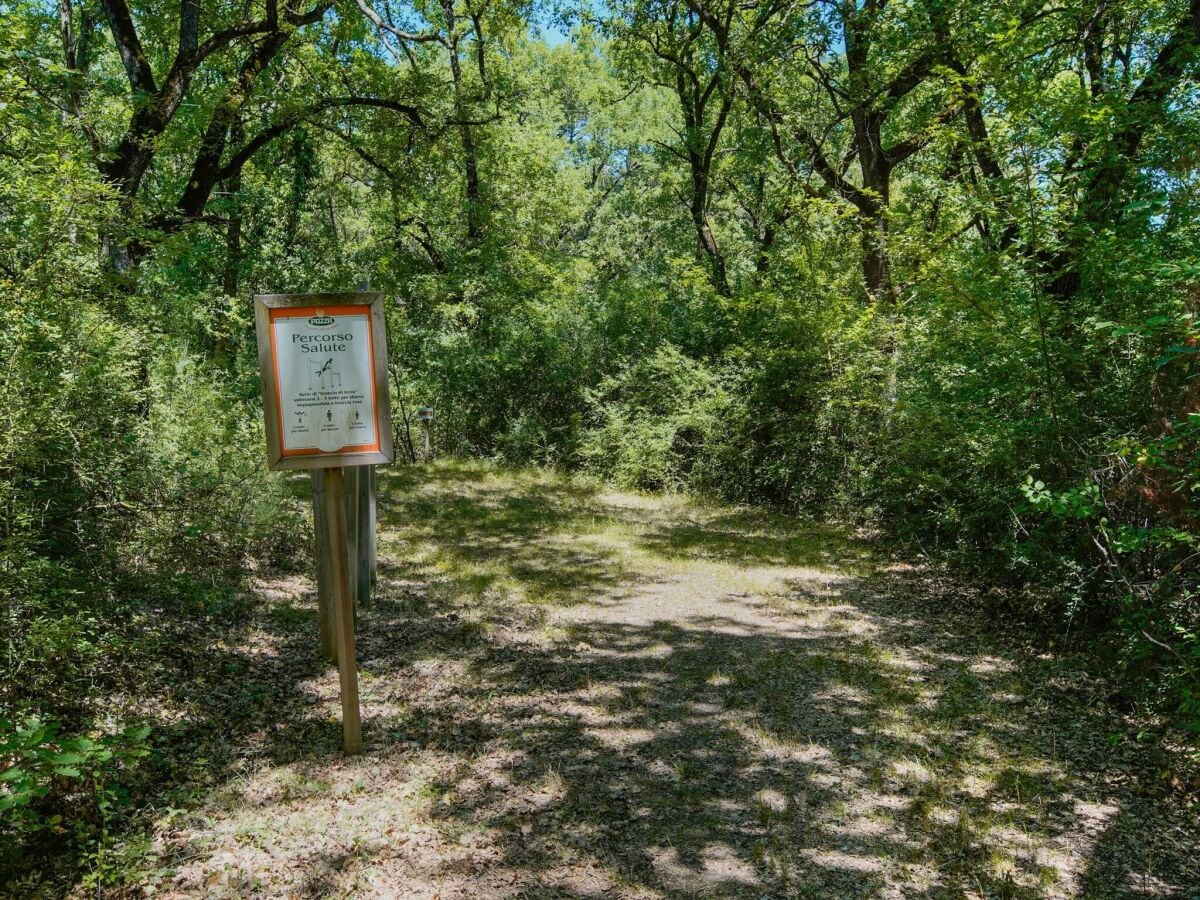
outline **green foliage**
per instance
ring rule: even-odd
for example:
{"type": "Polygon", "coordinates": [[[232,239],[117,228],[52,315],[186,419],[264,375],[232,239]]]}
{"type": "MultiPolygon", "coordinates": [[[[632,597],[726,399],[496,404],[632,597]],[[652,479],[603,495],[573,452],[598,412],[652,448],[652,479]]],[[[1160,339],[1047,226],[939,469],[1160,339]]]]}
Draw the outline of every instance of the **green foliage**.
{"type": "MultiPolygon", "coordinates": [[[[240,578],[259,567],[297,565],[307,556],[306,524],[285,480],[264,472],[251,293],[349,289],[364,281],[386,293],[399,444],[415,459],[422,448],[414,408],[435,406],[434,452],[588,469],[627,486],[706,493],[869,524],[970,574],[1048,632],[1082,635],[1120,662],[1135,709],[1193,727],[1198,720],[1196,524],[1200,521],[1200,247],[1194,23],[1184,2],[1015,8],[1007,3],[769,6],[627,1],[580,13],[571,40],[550,48],[529,32],[544,9],[495,0],[410,5],[379,29],[353,5],[259,20],[259,5],[204,8],[197,54],[179,53],[183,6],[131,5],[142,49],[134,55],[93,4],[63,1],[61,9],[21,2],[0,10],[0,287],[8,301],[0,342],[0,391],[9,398],[0,435],[0,602],[6,626],[0,700],[9,722],[56,721],[67,735],[104,731],[110,695],[154,696],[153,652],[175,638],[153,624],[166,613],[235,622],[240,578]],[[143,56],[154,84],[125,63],[143,56]]],[[[28,776],[44,796],[4,812],[54,806],[73,790],[69,776],[28,776]]]]}
{"type": "Polygon", "coordinates": [[[128,726],[118,733],[96,737],[62,736],[60,723],[29,717],[16,723],[0,718],[0,811],[7,813],[3,822],[20,833],[43,829],[64,830],[62,815],[41,816],[35,803],[51,793],[51,786],[55,779],[78,783],[90,795],[97,812],[104,816],[128,797],[115,778],[120,769],[149,754],[149,726],[128,726]]]}
{"type": "Polygon", "coordinates": [[[152,571],[171,572],[220,583],[236,582],[247,560],[278,566],[297,565],[308,555],[307,521],[288,512],[290,494],[284,480],[265,471],[260,451],[265,444],[260,416],[256,407],[229,393],[228,374],[190,356],[164,356],[150,374],[150,413],[141,426],[150,455],[143,503],[153,511],[140,521],[123,553],[125,559],[152,571]]]}
{"type": "Polygon", "coordinates": [[[592,399],[598,424],[588,431],[580,451],[581,460],[591,469],[625,487],[659,490],[680,490],[693,483],[694,470],[723,426],[724,413],[731,404],[718,375],[666,344],[646,359],[634,363],[600,385],[592,399]]]}

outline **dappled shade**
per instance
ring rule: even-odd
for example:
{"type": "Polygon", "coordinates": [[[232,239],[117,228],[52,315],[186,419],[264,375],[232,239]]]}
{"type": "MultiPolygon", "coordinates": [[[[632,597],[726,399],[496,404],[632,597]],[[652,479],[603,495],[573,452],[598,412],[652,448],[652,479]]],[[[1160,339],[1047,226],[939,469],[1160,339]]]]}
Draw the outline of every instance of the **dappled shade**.
{"type": "MultiPolygon", "coordinates": [[[[450,465],[383,479],[386,557],[379,597],[359,619],[367,755],[341,759],[333,673],[300,677],[288,688],[306,714],[280,723],[250,752],[260,761],[216,791],[190,825],[165,827],[158,838],[179,866],[180,885],[218,884],[233,892],[267,884],[311,894],[340,890],[407,896],[893,896],[901,893],[1041,897],[1116,890],[1140,878],[1169,892],[1195,872],[1160,870],[1152,849],[1124,843],[1124,823],[1133,815],[1141,829],[1170,827],[1146,801],[1109,782],[1103,711],[1092,704],[1093,679],[1074,662],[1035,654],[917,585],[846,536],[773,516],[772,521],[684,500],[612,493],[585,483],[450,465]]],[[[310,596],[281,598],[262,638],[289,644],[313,626],[286,611],[311,608],[310,596]]]]}

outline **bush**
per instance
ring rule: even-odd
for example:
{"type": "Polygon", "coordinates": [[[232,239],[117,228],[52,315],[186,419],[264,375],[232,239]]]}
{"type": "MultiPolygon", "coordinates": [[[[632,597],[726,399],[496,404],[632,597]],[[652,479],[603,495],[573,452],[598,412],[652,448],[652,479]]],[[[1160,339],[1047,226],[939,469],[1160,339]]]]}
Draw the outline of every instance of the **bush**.
{"type": "Polygon", "coordinates": [[[211,608],[213,598],[234,595],[248,569],[264,564],[290,565],[308,549],[308,532],[283,479],[266,471],[257,405],[246,401],[246,384],[140,321],[91,268],[66,261],[62,283],[35,278],[6,285],[14,307],[8,328],[0,330],[0,389],[21,402],[9,405],[0,438],[0,604],[5,626],[0,685],[0,851],[14,873],[32,843],[75,848],[96,877],[102,877],[109,832],[118,827],[134,767],[147,752],[144,726],[114,730],[113,695],[136,701],[156,690],[169,639],[162,617],[211,608]]]}
{"type": "Polygon", "coordinates": [[[123,782],[129,768],[149,753],[150,726],[129,725],[119,732],[92,736],[63,734],[61,723],[30,716],[18,722],[0,718],[0,858],[12,862],[22,838],[44,830],[59,834],[69,832],[82,843],[99,843],[101,851],[107,841],[109,819],[128,800],[129,794],[123,782]]]}
{"type": "Polygon", "coordinates": [[[592,415],[597,424],[584,435],[579,457],[586,468],[625,487],[662,490],[682,490],[690,486],[711,443],[723,429],[729,400],[720,375],[668,345],[658,349],[650,357],[631,365],[618,375],[605,380],[591,397],[592,415]]]}

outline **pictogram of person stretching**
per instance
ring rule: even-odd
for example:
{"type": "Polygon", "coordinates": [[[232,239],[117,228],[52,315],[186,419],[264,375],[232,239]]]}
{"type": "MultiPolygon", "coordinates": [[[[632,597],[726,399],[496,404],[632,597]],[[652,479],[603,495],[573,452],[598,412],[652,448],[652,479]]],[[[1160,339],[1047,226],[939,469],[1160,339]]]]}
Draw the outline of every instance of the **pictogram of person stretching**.
{"type": "Polygon", "coordinates": [[[322,366],[314,362],[309,364],[309,390],[325,390],[341,386],[341,373],[332,367],[334,361],[331,356],[322,366]]]}

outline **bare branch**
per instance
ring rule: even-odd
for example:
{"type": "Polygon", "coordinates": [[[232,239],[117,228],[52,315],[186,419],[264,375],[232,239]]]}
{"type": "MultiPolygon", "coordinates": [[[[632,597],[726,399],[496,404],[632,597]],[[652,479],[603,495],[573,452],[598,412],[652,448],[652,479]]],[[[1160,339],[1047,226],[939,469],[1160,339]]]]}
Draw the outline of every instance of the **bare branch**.
{"type": "Polygon", "coordinates": [[[368,0],[355,0],[359,9],[381,34],[386,33],[403,42],[423,43],[432,42],[442,42],[441,36],[436,32],[410,32],[396,27],[389,22],[384,20],[372,6],[368,0]]]}

